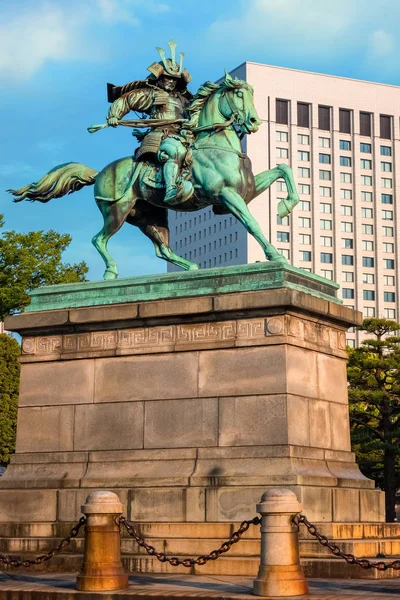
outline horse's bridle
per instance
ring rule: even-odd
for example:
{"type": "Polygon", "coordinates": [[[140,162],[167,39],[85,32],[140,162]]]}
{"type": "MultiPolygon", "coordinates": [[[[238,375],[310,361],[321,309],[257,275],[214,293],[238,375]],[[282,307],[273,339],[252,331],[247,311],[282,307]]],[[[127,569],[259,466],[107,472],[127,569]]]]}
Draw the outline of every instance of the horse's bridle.
{"type": "MultiPolygon", "coordinates": [[[[218,112],[220,113],[221,117],[226,118],[222,112],[220,108],[220,103],[222,98],[226,98],[226,100],[231,111],[231,117],[227,121],[220,123],[214,123],[211,125],[204,126],[195,128],[192,132],[197,133],[203,131],[213,130],[217,132],[227,128],[234,124],[241,126],[245,123],[243,118],[238,118],[239,112],[236,107],[235,107],[229,94],[230,89],[221,93],[218,104],[218,112]]],[[[245,135],[242,132],[239,136],[240,140],[245,135]]]]}

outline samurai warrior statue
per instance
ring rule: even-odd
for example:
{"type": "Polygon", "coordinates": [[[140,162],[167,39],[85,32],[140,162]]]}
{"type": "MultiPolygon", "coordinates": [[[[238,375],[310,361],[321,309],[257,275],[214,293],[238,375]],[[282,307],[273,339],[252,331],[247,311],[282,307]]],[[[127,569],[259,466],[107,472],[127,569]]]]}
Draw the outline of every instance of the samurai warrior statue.
{"type": "Polygon", "coordinates": [[[186,85],[192,80],[189,72],[183,68],[183,53],[180,54],[180,65],[176,61],[175,54],[176,44],[170,40],[171,59],[166,58],[163,48],[156,48],[162,60],[147,67],[150,74],[145,80],[135,81],[119,87],[108,84],[109,99],[112,103],[107,116],[108,126],[116,127],[124,116],[132,110],[147,115],[141,126],[151,127],[145,133],[137,131],[133,133],[142,143],[135,153],[135,160],[157,162],[162,165],[163,176],[166,189],[164,201],[171,206],[185,202],[193,195],[193,186],[191,182],[181,177],[183,167],[190,144],[190,137],[180,130],[187,116],[186,111],[192,96],[186,85]]]}

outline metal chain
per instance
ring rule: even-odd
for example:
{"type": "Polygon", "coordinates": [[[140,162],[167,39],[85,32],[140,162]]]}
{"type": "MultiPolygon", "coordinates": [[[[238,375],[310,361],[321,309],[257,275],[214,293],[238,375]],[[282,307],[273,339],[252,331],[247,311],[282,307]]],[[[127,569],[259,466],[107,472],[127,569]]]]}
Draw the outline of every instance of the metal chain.
{"type": "Polygon", "coordinates": [[[244,533],[249,529],[250,525],[259,525],[261,522],[261,518],[255,517],[251,520],[242,522],[238,530],[233,533],[228,540],[223,543],[218,549],[212,551],[207,555],[203,555],[196,558],[187,558],[183,559],[175,556],[169,557],[163,552],[159,552],[151,545],[138,533],[133,524],[122,516],[116,519],[116,523],[125,527],[129,535],[135,539],[139,546],[143,547],[149,555],[154,556],[161,562],[167,562],[173,566],[177,566],[181,565],[185,567],[190,567],[194,565],[204,565],[210,560],[216,560],[223,554],[229,551],[232,545],[238,542],[244,533]]]}
{"type": "Polygon", "coordinates": [[[29,567],[35,565],[39,565],[49,560],[61,552],[64,548],[70,544],[71,540],[78,535],[79,531],[86,522],[86,517],[81,517],[77,524],[70,530],[68,537],[64,538],[58,545],[45,554],[37,556],[35,559],[29,560],[21,561],[15,557],[0,554],[0,563],[14,567],[29,567]]]}
{"type": "Polygon", "coordinates": [[[361,559],[350,553],[345,553],[335,544],[330,541],[325,535],[321,534],[316,526],[308,521],[307,517],[301,514],[292,517],[292,522],[296,525],[304,524],[312,536],[318,539],[319,543],[323,546],[328,548],[335,556],[343,558],[348,563],[357,565],[365,569],[370,569],[374,568],[381,571],[385,571],[390,568],[396,570],[400,570],[400,559],[397,559],[391,562],[387,562],[379,561],[373,562],[365,558],[361,559]]]}

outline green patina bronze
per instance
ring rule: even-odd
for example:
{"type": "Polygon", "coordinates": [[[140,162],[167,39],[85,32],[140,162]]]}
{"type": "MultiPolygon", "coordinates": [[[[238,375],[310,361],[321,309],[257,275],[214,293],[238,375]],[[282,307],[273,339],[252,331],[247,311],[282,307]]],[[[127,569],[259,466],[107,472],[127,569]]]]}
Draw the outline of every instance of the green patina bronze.
{"type": "Polygon", "coordinates": [[[11,191],[17,202],[24,200],[46,202],[93,184],[96,202],[104,218],[104,225],[92,241],[106,264],[104,279],[115,279],[118,274],[116,263],[107,249],[107,243],[125,222],[136,226],[153,242],[157,256],[186,270],[198,270],[198,265],[175,254],[169,245],[168,208],[178,211],[196,211],[212,205],[215,214],[233,214],[261,246],[268,260],[284,265],[288,262],[265,237],[259,225],[248,209],[248,204],[278,179],[284,179],[288,190],[287,198],[279,202],[277,210],[280,217],[288,215],[299,201],[291,169],[285,163],[254,176],[249,158],[242,150],[241,141],[242,135],[256,133],[261,123],[254,105],[252,87],[246,82],[226,74],[220,83],[205,82],[193,97],[186,87],[191,78],[182,63],[183,55],[178,66],[175,56],[175,44],[170,42],[171,58],[167,59],[162,49],[158,49],[162,60],[149,66],[150,76],[145,80],[132,82],[122,87],[109,86],[109,98],[112,102],[105,125],[93,125],[88,131],[93,132],[105,127],[121,125],[135,127],[134,133],[141,143],[134,155],[117,160],[98,172],[80,163],[66,163],[53,168],[39,181],[11,191]],[[121,120],[131,110],[140,112],[147,117],[133,121],[121,120]]]}
{"type": "Polygon", "coordinates": [[[54,285],[35,290],[30,293],[32,303],[24,310],[28,312],[123,303],[219,294],[288,288],[339,304],[343,303],[335,297],[339,285],[316,275],[311,275],[290,265],[280,265],[273,261],[253,264],[215,268],[187,273],[174,273],[128,278],[118,280],[54,285]]]}

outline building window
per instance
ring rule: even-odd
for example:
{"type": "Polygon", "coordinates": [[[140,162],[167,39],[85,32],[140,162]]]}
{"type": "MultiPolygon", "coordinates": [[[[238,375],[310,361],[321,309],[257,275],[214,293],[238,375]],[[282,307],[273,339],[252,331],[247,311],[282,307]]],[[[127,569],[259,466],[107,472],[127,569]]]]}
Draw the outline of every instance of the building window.
{"type": "Polygon", "coordinates": [[[322,180],[326,180],[330,181],[331,179],[331,171],[325,170],[319,170],[319,179],[322,180]]]}
{"type": "Polygon", "coordinates": [[[363,153],[371,153],[371,144],[362,142],[360,144],[360,152],[363,153]]]}
{"type": "Polygon", "coordinates": [[[307,234],[299,234],[299,242],[300,244],[309,245],[311,244],[311,235],[307,234]]]}
{"type": "Polygon", "coordinates": [[[374,267],[374,257],[362,257],[362,266],[371,268],[374,267]]]}
{"type": "Polygon", "coordinates": [[[280,131],[276,131],[276,140],[282,142],[288,142],[288,133],[286,132],[280,131]]]}
{"type": "Polygon", "coordinates": [[[385,220],[393,220],[393,211],[385,210],[383,210],[382,213],[382,219],[385,220]]]}
{"type": "Polygon", "coordinates": [[[290,233],[288,232],[282,231],[278,231],[277,234],[277,241],[280,242],[289,242],[290,240],[290,233]]]}
{"type": "Polygon", "coordinates": [[[308,217],[299,217],[298,219],[299,225],[299,227],[304,228],[310,228],[311,226],[311,219],[308,217]]]}
{"type": "Polygon", "coordinates": [[[277,187],[277,191],[282,191],[286,192],[287,190],[286,183],[283,181],[277,181],[276,183],[277,187]]]}
{"type": "Polygon", "coordinates": [[[352,272],[343,271],[342,274],[342,281],[349,282],[354,282],[354,273],[352,272]]]}
{"type": "MultiPolygon", "coordinates": [[[[282,217],[277,216],[277,224],[280,225],[289,225],[289,216],[282,217]]],[[[278,200],[280,200],[279,198],[278,200]]]]}
{"type": "Polygon", "coordinates": [[[308,201],[300,201],[299,206],[299,210],[306,211],[310,211],[311,209],[311,203],[308,201]]]}
{"type": "Polygon", "coordinates": [[[284,148],[278,148],[277,146],[276,151],[276,157],[278,158],[282,158],[287,159],[289,155],[289,153],[288,149],[284,148]]]}
{"type": "Polygon", "coordinates": [[[310,178],[310,168],[298,167],[298,176],[302,178],[310,178]]]}
{"type": "Polygon", "coordinates": [[[362,175],[361,176],[361,185],[372,186],[372,176],[362,175]]]}
{"type": "Polygon", "coordinates": [[[332,230],[332,222],[331,220],[321,219],[320,222],[320,229],[323,230],[332,230]]]}
{"type": "Polygon", "coordinates": [[[346,338],[346,345],[350,347],[351,348],[355,348],[355,340],[353,339],[346,338]]]}
{"type": "Polygon", "coordinates": [[[383,279],[384,281],[384,285],[390,286],[394,286],[395,284],[395,278],[394,276],[390,276],[384,275],[383,279]]]}
{"type": "Polygon", "coordinates": [[[393,237],[394,233],[394,228],[392,227],[383,226],[382,228],[383,236],[386,237],[393,237]]]}
{"type": "Polygon", "coordinates": [[[372,169],[372,161],[368,159],[360,159],[360,163],[361,169],[372,169]]]}
{"type": "Polygon", "coordinates": [[[363,293],[363,299],[369,301],[374,301],[375,299],[375,291],[373,290],[364,290],[363,293]]]}
{"type": "Polygon", "coordinates": [[[298,134],[297,138],[298,140],[298,144],[301,145],[309,145],[310,141],[310,136],[308,135],[302,134],[298,134]]]}
{"type": "Polygon", "coordinates": [[[331,214],[332,212],[332,205],[329,203],[320,203],[320,212],[322,213],[326,213],[331,214]]]}
{"type": "Polygon", "coordinates": [[[325,164],[331,164],[331,156],[328,154],[319,153],[319,162],[325,164]]]}
{"type": "Polygon", "coordinates": [[[306,262],[310,262],[312,259],[312,255],[311,251],[300,251],[299,256],[300,254],[300,261],[306,262]]]}
{"type": "Polygon", "coordinates": [[[323,137],[319,137],[319,146],[325,148],[329,148],[331,147],[331,143],[330,138],[323,137]]]}
{"type": "Polygon", "coordinates": [[[375,283],[374,278],[374,274],[368,273],[363,273],[363,283],[368,284],[373,284],[375,283]]]}
{"type": "Polygon", "coordinates": [[[362,249],[368,251],[373,251],[374,249],[374,242],[369,240],[362,240],[362,249]]]}
{"type": "Polygon", "coordinates": [[[331,128],[330,123],[331,108],[327,106],[318,105],[318,126],[320,130],[325,130],[330,131],[331,128]]]}
{"type": "Polygon", "coordinates": [[[387,269],[394,269],[395,267],[395,263],[394,259],[384,259],[384,268],[387,269]]]}
{"type": "Polygon", "coordinates": [[[342,205],[341,208],[341,214],[347,216],[352,216],[353,212],[352,206],[344,205],[342,205]]]}
{"type": "Polygon", "coordinates": [[[283,124],[288,124],[288,100],[276,99],[276,123],[283,124]]]}
{"type": "Polygon", "coordinates": [[[333,260],[333,256],[332,253],[328,253],[322,252],[320,254],[320,259],[321,263],[328,263],[332,264],[333,260]]]}
{"type": "Polygon", "coordinates": [[[384,156],[392,156],[392,148],[389,146],[382,146],[381,144],[380,149],[380,154],[384,156]]]}
{"type": "Polygon", "coordinates": [[[290,251],[289,249],[277,248],[278,252],[288,260],[290,259],[290,251]]]}
{"type": "Polygon", "coordinates": [[[321,276],[325,278],[325,279],[332,280],[333,278],[333,271],[331,270],[321,269],[321,276]]]}
{"type": "Polygon", "coordinates": [[[353,299],[354,297],[354,289],[350,288],[342,288],[342,298],[345,299],[353,299]]]}
{"type": "Polygon", "coordinates": [[[362,224],[362,232],[363,234],[372,235],[373,233],[373,225],[366,224],[362,224]]]}
{"type": "Polygon", "coordinates": [[[371,202],[373,201],[372,192],[361,191],[361,200],[367,202],[371,202]]]}
{"type": "Polygon", "coordinates": [[[298,160],[301,161],[309,161],[310,159],[310,153],[307,151],[298,151],[298,160]]]}
{"type": "Polygon", "coordinates": [[[341,150],[350,151],[351,149],[351,142],[347,140],[340,140],[339,143],[339,147],[341,150]]]}
{"type": "Polygon", "coordinates": [[[320,245],[323,246],[328,247],[332,247],[332,237],[326,236],[320,236],[320,245]]]}
{"type": "Polygon", "coordinates": [[[363,312],[364,317],[375,317],[375,308],[373,307],[364,307],[363,312]]]}
{"type": "Polygon", "coordinates": [[[388,319],[393,319],[393,321],[396,317],[396,313],[394,309],[389,309],[385,308],[384,311],[384,317],[388,319]]]}
{"type": "Polygon", "coordinates": [[[382,160],[381,165],[381,171],[384,172],[392,172],[392,163],[388,162],[383,162],[382,160]]]}
{"type": "Polygon", "coordinates": [[[365,218],[373,218],[373,209],[369,208],[361,208],[361,216],[365,218]]]}
{"type": "Polygon", "coordinates": [[[340,165],[343,166],[347,167],[351,167],[351,157],[344,156],[340,156],[340,165]]]}
{"type": "Polygon", "coordinates": [[[384,292],[384,301],[387,302],[395,302],[395,293],[393,292],[384,292]]]}
{"type": "Polygon", "coordinates": [[[381,202],[384,204],[393,204],[393,199],[392,194],[381,194],[381,202]]]}
{"type": "Polygon", "coordinates": [[[307,103],[298,102],[297,105],[297,125],[300,127],[304,127],[309,128],[310,126],[310,105],[307,103]]]}
{"type": "Polygon", "coordinates": [[[351,111],[347,109],[345,109],[339,108],[339,131],[343,133],[346,133],[350,134],[351,132],[351,111]]]}
{"type": "Polygon", "coordinates": [[[343,222],[342,220],[341,225],[341,230],[342,232],[346,232],[348,233],[353,232],[353,223],[351,222],[343,222]]]}
{"type": "Polygon", "coordinates": [[[346,189],[341,189],[340,192],[341,198],[346,199],[352,199],[352,190],[346,189]]]}
{"type": "Polygon", "coordinates": [[[372,117],[371,113],[365,112],[360,112],[360,135],[363,136],[367,137],[371,137],[371,130],[372,132],[371,123],[371,117],[372,117]]]}
{"type": "Polygon", "coordinates": [[[380,115],[380,137],[384,139],[391,139],[391,116],[387,115],[380,115]]]}
{"type": "Polygon", "coordinates": [[[353,239],[349,238],[342,238],[342,247],[346,249],[353,249],[354,245],[354,243],[353,239]]]}
{"type": "Polygon", "coordinates": [[[298,187],[299,193],[303,195],[310,195],[310,185],[308,184],[299,184],[298,187]]]}
{"type": "Polygon", "coordinates": [[[351,173],[347,173],[341,172],[340,175],[340,182],[345,183],[352,183],[352,175],[351,173]]]}
{"type": "Polygon", "coordinates": [[[330,187],[324,186],[320,186],[319,191],[320,189],[320,196],[323,197],[331,197],[332,193],[332,189],[330,187]]]}
{"type": "Polygon", "coordinates": [[[354,257],[351,255],[342,255],[342,265],[347,265],[352,266],[354,263],[354,257]]]}
{"type": "Polygon", "coordinates": [[[394,253],[394,245],[393,243],[389,243],[385,242],[384,244],[383,242],[383,252],[388,253],[394,253]]]}

